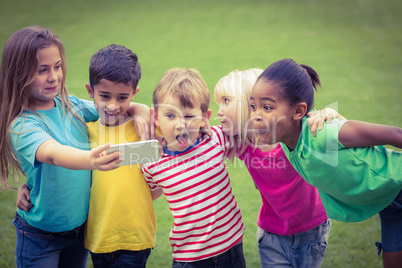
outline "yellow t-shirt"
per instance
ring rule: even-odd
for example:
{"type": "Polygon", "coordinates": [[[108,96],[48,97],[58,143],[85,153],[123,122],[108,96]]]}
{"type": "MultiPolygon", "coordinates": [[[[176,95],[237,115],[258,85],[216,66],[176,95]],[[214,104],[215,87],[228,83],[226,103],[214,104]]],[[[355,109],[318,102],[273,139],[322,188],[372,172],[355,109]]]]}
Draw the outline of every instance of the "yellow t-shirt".
{"type": "MultiPolygon", "coordinates": [[[[122,166],[110,171],[102,171],[96,170],[92,171],[92,184],[90,194],[90,202],[88,216],[85,233],[85,247],[95,253],[109,253],[118,250],[126,250],[137,251],[154,247],[156,239],[156,219],[150,191],[147,183],[146,183],[142,174],[140,165],[129,165],[127,166],[122,166]]],[[[89,140],[91,148],[108,143],[113,144],[140,141],[140,137],[137,134],[132,120],[115,127],[106,127],[98,122],[91,122],[87,123],[89,140]]]]}

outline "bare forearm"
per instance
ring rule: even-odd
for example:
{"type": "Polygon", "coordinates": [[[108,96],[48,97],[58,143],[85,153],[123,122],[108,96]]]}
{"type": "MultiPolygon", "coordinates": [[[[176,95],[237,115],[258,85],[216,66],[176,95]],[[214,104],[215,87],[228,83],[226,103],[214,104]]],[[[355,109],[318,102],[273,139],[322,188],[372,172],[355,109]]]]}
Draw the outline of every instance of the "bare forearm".
{"type": "Polygon", "coordinates": [[[389,145],[391,145],[398,148],[402,148],[402,128],[396,127],[391,127],[391,130],[389,134],[389,145]]]}
{"type": "Polygon", "coordinates": [[[389,145],[394,146],[398,148],[402,148],[402,129],[398,127],[370,123],[352,120],[348,120],[343,126],[340,131],[339,136],[339,141],[346,147],[360,147],[382,145],[389,145]]]}
{"type": "Polygon", "coordinates": [[[104,171],[116,168],[116,164],[120,163],[122,159],[118,151],[108,154],[104,151],[111,146],[109,145],[102,146],[94,148],[90,151],[81,150],[73,147],[62,145],[54,140],[48,140],[41,144],[37,150],[36,155],[36,160],[40,162],[75,170],[92,170],[96,169],[104,171]]]}
{"type": "Polygon", "coordinates": [[[44,151],[45,157],[41,162],[56,166],[64,167],[65,168],[75,170],[90,170],[94,169],[90,162],[90,152],[82,150],[68,146],[62,145],[61,144],[57,146],[51,146],[54,148],[44,148],[45,152],[44,151]]]}

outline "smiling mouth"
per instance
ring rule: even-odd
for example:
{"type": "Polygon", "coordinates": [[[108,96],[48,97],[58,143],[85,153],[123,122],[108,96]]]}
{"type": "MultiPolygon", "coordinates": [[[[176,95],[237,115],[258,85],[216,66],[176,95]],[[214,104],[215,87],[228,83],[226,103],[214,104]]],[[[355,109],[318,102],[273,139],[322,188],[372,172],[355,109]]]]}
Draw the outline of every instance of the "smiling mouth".
{"type": "Polygon", "coordinates": [[[105,111],[105,113],[106,115],[111,117],[116,116],[119,114],[117,113],[112,113],[105,111]]]}
{"type": "Polygon", "coordinates": [[[188,134],[186,133],[181,133],[177,135],[176,138],[177,141],[179,146],[182,147],[182,148],[187,146],[188,142],[188,134]]]}

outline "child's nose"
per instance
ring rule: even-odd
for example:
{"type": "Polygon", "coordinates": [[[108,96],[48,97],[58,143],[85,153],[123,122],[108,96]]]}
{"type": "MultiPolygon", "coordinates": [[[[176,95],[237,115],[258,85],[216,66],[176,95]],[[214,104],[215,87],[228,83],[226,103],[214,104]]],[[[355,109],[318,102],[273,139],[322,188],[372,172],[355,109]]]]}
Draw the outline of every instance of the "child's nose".
{"type": "Polygon", "coordinates": [[[224,115],[222,107],[220,105],[217,115],[220,117],[222,117],[224,115]]]}
{"type": "Polygon", "coordinates": [[[180,118],[182,119],[179,119],[176,125],[176,128],[179,129],[184,129],[186,126],[186,122],[184,118],[180,118]]]}
{"type": "Polygon", "coordinates": [[[53,82],[57,80],[57,75],[55,71],[54,70],[50,70],[49,72],[48,79],[49,82],[53,82]]]}
{"type": "Polygon", "coordinates": [[[118,109],[118,106],[113,102],[109,102],[107,106],[107,109],[110,111],[114,111],[118,109]]]}
{"type": "Polygon", "coordinates": [[[255,111],[253,113],[252,111],[250,115],[251,119],[251,120],[258,121],[262,121],[263,119],[260,113],[259,113],[255,111]]]}

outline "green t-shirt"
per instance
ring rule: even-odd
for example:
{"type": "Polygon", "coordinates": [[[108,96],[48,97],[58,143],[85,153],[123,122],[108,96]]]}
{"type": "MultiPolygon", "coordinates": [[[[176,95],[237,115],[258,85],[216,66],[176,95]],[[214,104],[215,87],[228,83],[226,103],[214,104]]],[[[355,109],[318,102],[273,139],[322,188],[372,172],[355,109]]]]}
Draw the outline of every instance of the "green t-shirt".
{"type": "Polygon", "coordinates": [[[291,152],[286,145],[281,144],[286,155],[293,166],[306,181],[317,188],[328,216],[336,220],[349,222],[362,221],[378,213],[391,203],[402,189],[402,153],[379,146],[356,148],[345,148],[338,140],[338,132],[346,121],[334,120],[329,124],[325,124],[322,130],[317,132],[316,138],[311,133],[305,116],[302,122],[302,128],[296,148],[291,152]]]}

